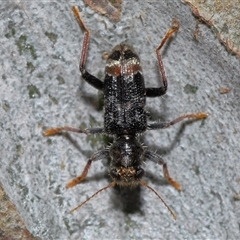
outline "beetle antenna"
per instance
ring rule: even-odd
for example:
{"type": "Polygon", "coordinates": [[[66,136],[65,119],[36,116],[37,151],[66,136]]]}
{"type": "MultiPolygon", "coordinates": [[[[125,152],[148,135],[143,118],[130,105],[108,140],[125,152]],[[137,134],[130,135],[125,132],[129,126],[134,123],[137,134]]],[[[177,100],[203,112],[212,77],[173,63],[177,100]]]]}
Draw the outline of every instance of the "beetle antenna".
{"type": "Polygon", "coordinates": [[[150,189],[150,190],[156,194],[154,195],[158,195],[157,196],[163,203],[168,210],[172,216],[174,220],[176,220],[176,216],[175,215],[171,209],[162,198],[156,191],[145,182],[141,180],[140,183],[141,185],[146,187],[150,189]]]}
{"type": "Polygon", "coordinates": [[[70,213],[72,213],[76,210],[80,208],[86,203],[94,197],[99,193],[107,189],[107,188],[114,187],[115,183],[116,184],[114,180],[113,182],[112,182],[108,185],[100,189],[91,196],[88,198],[83,202],[79,205],[70,211],[70,213]]]}

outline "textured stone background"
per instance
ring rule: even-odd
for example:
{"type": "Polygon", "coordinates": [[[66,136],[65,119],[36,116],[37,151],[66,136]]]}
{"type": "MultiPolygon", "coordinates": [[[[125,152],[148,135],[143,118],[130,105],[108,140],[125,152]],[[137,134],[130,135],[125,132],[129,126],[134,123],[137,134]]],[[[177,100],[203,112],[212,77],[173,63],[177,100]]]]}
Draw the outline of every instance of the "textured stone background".
{"type": "Polygon", "coordinates": [[[240,194],[240,145],[239,141],[240,129],[239,123],[240,115],[240,66],[239,59],[228,52],[206,25],[199,25],[198,42],[193,37],[196,21],[189,7],[178,0],[170,1],[124,1],[122,5],[122,16],[119,22],[112,22],[102,15],[95,13],[81,1],[61,1],[2,1],[0,15],[1,37],[0,80],[1,102],[0,114],[1,140],[0,180],[5,191],[15,205],[31,234],[42,239],[235,239],[239,238],[240,206],[236,194],[240,194]],[[80,78],[78,67],[81,42],[83,36],[70,10],[72,4],[80,7],[82,17],[92,34],[90,44],[87,67],[91,73],[102,78],[104,71],[104,62],[101,55],[120,42],[126,41],[135,48],[141,59],[147,86],[159,86],[159,78],[154,50],[170,25],[174,16],[180,20],[180,30],[163,50],[163,60],[169,84],[168,92],[163,98],[147,100],[147,104],[153,120],[167,121],[185,113],[204,111],[209,114],[208,120],[186,124],[181,123],[166,130],[147,132],[142,139],[146,145],[160,153],[168,164],[172,176],[181,183],[183,190],[180,194],[163,180],[161,167],[148,162],[144,166],[147,173],[144,179],[161,195],[177,215],[177,221],[173,220],[163,205],[149,189],[141,188],[128,197],[114,189],[108,189],[73,214],[69,214],[69,210],[83,201],[97,190],[109,182],[107,175],[107,162],[98,162],[93,165],[85,182],[69,190],[65,190],[65,184],[81,172],[89,156],[95,151],[104,147],[104,142],[101,137],[89,137],[73,134],[48,138],[42,138],[43,127],[68,125],[76,127],[94,125],[102,125],[103,115],[98,106],[99,93],[80,78]],[[229,94],[220,94],[219,87],[226,87],[230,89],[229,94]],[[127,202],[134,203],[131,207],[127,202]]]}

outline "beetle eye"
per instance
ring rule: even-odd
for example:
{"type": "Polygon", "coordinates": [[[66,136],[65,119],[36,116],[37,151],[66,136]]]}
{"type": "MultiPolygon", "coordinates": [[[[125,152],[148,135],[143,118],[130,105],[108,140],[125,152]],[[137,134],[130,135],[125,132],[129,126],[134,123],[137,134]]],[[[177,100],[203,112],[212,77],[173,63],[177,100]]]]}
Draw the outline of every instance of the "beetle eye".
{"type": "Polygon", "coordinates": [[[111,169],[110,172],[111,177],[116,179],[120,179],[120,177],[116,170],[117,169],[111,169]]]}
{"type": "Polygon", "coordinates": [[[140,169],[136,170],[136,175],[135,176],[136,178],[141,179],[144,174],[144,170],[142,168],[138,168],[140,169]]]}

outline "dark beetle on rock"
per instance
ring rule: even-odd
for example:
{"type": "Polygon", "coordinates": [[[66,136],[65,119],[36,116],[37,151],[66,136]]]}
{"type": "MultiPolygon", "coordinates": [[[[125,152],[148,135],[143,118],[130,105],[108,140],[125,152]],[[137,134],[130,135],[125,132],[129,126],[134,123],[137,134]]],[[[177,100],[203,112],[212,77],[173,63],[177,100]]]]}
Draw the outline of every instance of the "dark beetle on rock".
{"type": "Polygon", "coordinates": [[[185,119],[204,119],[208,115],[202,112],[191,114],[187,114],[179,117],[171,122],[159,123],[147,123],[147,116],[145,108],[146,101],[146,97],[158,97],[164,95],[167,90],[167,82],[160,54],[160,50],[169,37],[178,30],[179,24],[175,18],[173,21],[172,27],[168,30],[160,44],[156,50],[158,65],[162,79],[163,86],[156,88],[146,88],[145,85],[139,58],[133,49],[129,46],[123,43],[116,46],[108,56],[105,71],[105,78],[103,82],[89,73],[85,68],[85,65],[89,40],[89,32],[82,20],[76,7],[72,7],[73,13],[80,27],[84,32],[84,36],[79,68],[83,79],[97,89],[104,92],[104,107],[105,111],[104,118],[104,128],[91,128],[83,130],[67,127],[52,128],[47,130],[42,135],[49,136],[65,131],[89,134],[108,134],[114,136],[113,144],[109,147],[94,154],[88,161],[81,175],[70,181],[66,187],[70,188],[81,182],[87,175],[89,169],[93,161],[105,159],[110,157],[111,163],[109,171],[112,181],[109,185],[99,190],[80,205],[72,210],[72,212],[84,204],[100,192],[116,184],[130,187],[140,185],[145,186],[154,192],[163,202],[175,219],[175,215],[156,191],[146,184],[142,179],[144,172],[141,166],[144,160],[149,160],[163,166],[163,170],[164,176],[169,183],[178,190],[182,190],[179,184],[170,177],[166,164],[162,158],[152,151],[146,150],[139,141],[139,134],[143,133],[147,130],[152,130],[166,128],[185,119]]]}

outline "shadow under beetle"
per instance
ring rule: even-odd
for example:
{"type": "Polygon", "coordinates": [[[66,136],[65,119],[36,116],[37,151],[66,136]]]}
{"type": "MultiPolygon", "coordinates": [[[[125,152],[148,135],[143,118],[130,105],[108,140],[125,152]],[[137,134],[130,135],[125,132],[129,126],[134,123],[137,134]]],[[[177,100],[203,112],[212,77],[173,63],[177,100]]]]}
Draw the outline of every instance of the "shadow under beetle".
{"type": "Polygon", "coordinates": [[[72,210],[72,212],[80,207],[100,192],[116,184],[125,187],[133,187],[139,185],[145,186],[154,192],[161,200],[170,212],[174,219],[177,219],[172,211],[156,191],[145,183],[142,179],[144,172],[141,166],[144,160],[149,160],[163,166],[163,172],[166,179],[173,187],[180,191],[181,189],[180,184],[171,178],[168,171],[167,165],[161,157],[155,153],[146,149],[139,141],[139,135],[147,130],[163,129],[175,124],[185,119],[203,119],[207,117],[206,113],[201,112],[193,114],[187,114],[179,117],[171,122],[159,123],[147,123],[147,116],[145,108],[146,101],[146,97],[158,97],[164,95],[167,90],[167,80],[165,76],[160,50],[164,44],[179,27],[178,21],[174,18],[172,26],[167,32],[159,45],[156,49],[156,54],[163,85],[157,88],[146,88],[143,77],[139,57],[131,47],[123,43],[116,46],[108,56],[105,71],[105,78],[103,82],[89,73],[85,68],[90,33],[84,24],[76,7],[72,7],[73,13],[80,27],[84,31],[84,35],[79,68],[82,76],[90,85],[103,92],[104,98],[104,107],[105,111],[104,118],[104,128],[89,128],[84,130],[68,127],[49,128],[42,135],[49,136],[65,131],[89,134],[108,134],[114,136],[113,144],[109,147],[103,150],[96,152],[88,161],[81,175],[70,181],[66,186],[68,188],[72,187],[84,180],[93,161],[105,159],[110,157],[111,163],[109,171],[112,181],[110,184],[99,190],[81,204],[72,210]]]}

